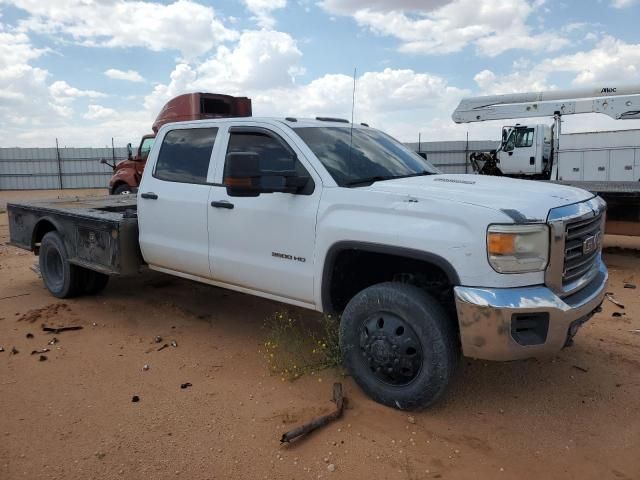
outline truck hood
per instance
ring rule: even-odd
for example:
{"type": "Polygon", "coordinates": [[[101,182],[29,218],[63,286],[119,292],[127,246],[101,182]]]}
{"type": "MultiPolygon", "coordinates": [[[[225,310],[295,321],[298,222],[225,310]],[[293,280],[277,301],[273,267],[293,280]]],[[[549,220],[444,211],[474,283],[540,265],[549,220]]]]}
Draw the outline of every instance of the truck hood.
{"type": "Polygon", "coordinates": [[[469,175],[457,174],[453,175],[442,174],[389,180],[377,182],[366,188],[373,191],[404,195],[427,201],[431,199],[447,200],[452,202],[472,204],[501,211],[518,223],[540,221],[545,221],[550,209],[584,201],[594,197],[592,193],[581,189],[547,182],[478,175],[469,175]]]}

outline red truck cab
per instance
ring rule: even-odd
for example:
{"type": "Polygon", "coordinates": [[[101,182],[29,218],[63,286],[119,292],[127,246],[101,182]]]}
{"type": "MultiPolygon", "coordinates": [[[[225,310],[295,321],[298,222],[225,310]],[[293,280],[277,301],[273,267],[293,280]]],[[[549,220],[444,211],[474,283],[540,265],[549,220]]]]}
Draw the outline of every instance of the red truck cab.
{"type": "MultiPolygon", "coordinates": [[[[115,165],[111,165],[114,171],[109,183],[109,194],[121,194],[136,193],[146,162],[157,132],[162,125],[172,122],[217,118],[238,117],[252,117],[252,108],[251,99],[244,97],[236,97],[220,94],[196,92],[180,95],[172,99],[164,105],[153,124],[152,129],[154,133],[145,135],[142,138],[135,155],[133,154],[130,142],[127,146],[128,150],[128,158],[115,165]]],[[[103,159],[101,163],[108,163],[103,159]]]]}

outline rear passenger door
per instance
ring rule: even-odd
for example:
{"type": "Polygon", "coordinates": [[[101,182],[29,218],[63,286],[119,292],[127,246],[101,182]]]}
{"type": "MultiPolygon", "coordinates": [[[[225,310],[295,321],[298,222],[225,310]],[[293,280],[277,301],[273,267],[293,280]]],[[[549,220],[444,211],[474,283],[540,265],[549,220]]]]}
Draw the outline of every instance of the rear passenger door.
{"type": "Polygon", "coordinates": [[[152,170],[145,173],[138,192],[138,209],[141,249],[145,260],[152,268],[163,269],[209,278],[210,274],[208,252],[208,229],[207,222],[209,193],[211,188],[208,182],[209,175],[213,176],[213,166],[211,159],[218,127],[186,127],[172,130],[157,141],[161,143],[158,153],[152,155],[146,168],[152,170]]]}

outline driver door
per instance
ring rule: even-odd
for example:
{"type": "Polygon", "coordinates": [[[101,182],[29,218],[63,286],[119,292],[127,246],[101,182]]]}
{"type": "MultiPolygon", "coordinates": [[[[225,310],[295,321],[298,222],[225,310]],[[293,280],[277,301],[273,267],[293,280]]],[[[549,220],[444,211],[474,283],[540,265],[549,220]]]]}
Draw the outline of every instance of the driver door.
{"type": "Polygon", "coordinates": [[[316,217],[321,196],[320,179],[297,146],[287,136],[285,132],[273,126],[243,123],[235,128],[232,123],[221,139],[227,146],[217,151],[226,153],[216,159],[217,171],[215,183],[211,188],[208,213],[209,235],[209,263],[214,280],[238,287],[281,297],[312,305],[314,298],[314,260],[316,217]],[[294,154],[296,173],[310,178],[306,186],[297,193],[262,193],[258,196],[245,197],[229,195],[225,186],[226,166],[226,154],[231,152],[259,154],[261,165],[266,165],[270,172],[277,172],[279,168],[290,168],[290,163],[280,161],[294,154]]]}
{"type": "Polygon", "coordinates": [[[503,149],[504,153],[501,157],[500,168],[504,174],[528,174],[535,173],[536,169],[535,161],[536,157],[535,129],[532,127],[517,127],[511,131],[503,149]]]}

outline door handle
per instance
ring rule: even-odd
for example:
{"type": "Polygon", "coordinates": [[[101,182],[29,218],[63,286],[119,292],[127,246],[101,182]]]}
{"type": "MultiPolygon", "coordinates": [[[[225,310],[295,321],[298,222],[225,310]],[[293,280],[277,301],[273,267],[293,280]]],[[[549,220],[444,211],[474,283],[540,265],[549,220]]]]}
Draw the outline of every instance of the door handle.
{"type": "Polygon", "coordinates": [[[599,166],[598,169],[598,171],[605,171],[605,167],[603,166],[599,166]]]}
{"type": "Polygon", "coordinates": [[[232,209],[234,208],[234,204],[227,201],[212,201],[210,206],[217,208],[232,209]]]}
{"type": "Polygon", "coordinates": [[[158,195],[156,193],[152,192],[146,192],[141,194],[141,198],[146,199],[151,199],[155,200],[158,199],[158,195]]]}

